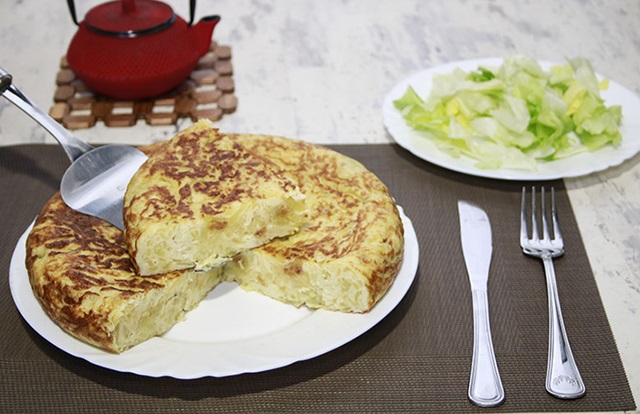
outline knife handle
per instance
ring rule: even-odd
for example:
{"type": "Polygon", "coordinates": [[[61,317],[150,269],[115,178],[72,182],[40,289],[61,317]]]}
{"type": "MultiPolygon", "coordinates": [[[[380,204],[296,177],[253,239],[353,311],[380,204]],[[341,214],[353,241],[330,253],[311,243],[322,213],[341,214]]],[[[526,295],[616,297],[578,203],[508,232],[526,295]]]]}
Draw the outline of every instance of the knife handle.
{"type": "Polygon", "coordinates": [[[493,407],[502,403],[505,397],[503,386],[498,369],[493,347],[490,326],[487,290],[472,290],[474,332],[474,342],[471,373],[469,387],[468,396],[471,402],[480,407],[493,407]]]}

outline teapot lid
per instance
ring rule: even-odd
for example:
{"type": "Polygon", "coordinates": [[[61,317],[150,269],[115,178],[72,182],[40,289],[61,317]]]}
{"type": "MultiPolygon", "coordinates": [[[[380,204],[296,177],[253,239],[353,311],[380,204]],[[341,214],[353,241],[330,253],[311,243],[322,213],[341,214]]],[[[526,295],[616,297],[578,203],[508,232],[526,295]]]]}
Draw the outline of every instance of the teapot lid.
{"type": "Polygon", "coordinates": [[[106,35],[118,37],[133,37],[157,32],[165,29],[172,25],[176,18],[172,8],[168,5],[159,1],[151,0],[117,0],[98,5],[89,11],[86,15],[84,24],[91,30],[106,35]]]}

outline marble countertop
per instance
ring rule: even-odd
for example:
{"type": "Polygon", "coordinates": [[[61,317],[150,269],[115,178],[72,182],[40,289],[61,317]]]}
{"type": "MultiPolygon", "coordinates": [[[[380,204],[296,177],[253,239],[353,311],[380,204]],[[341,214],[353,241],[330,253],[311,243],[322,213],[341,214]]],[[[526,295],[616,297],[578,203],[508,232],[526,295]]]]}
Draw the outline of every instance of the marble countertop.
{"type": "MultiPolygon", "coordinates": [[[[324,2],[305,0],[224,0],[199,3],[196,18],[215,13],[223,17],[213,36],[218,43],[231,46],[238,110],[216,123],[223,131],[282,135],[319,143],[387,143],[393,141],[382,124],[381,107],[383,97],[397,82],[425,68],[457,60],[523,54],[547,61],[563,61],[565,57],[582,56],[589,59],[596,71],[640,95],[640,30],[640,3],[635,0],[588,1],[584,0],[550,1],[508,0],[427,2],[416,0],[333,0],[324,2]]],[[[640,155],[604,172],[566,180],[574,211],[635,398],[640,402],[640,251],[640,155]]],[[[0,66],[13,75],[14,83],[45,111],[53,104],[56,71],[75,30],[65,2],[34,2],[6,0],[0,31],[0,66]]],[[[101,125],[74,133],[92,143],[115,143],[144,144],[168,138],[192,121],[181,120],[174,127],[149,126],[140,122],[134,128],[108,128],[101,125]]],[[[0,102],[0,145],[55,142],[43,129],[3,98],[0,102]]],[[[168,1],[180,16],[188,15],[187,1],[168,1]]],[[[80,18],[98,1],[75,1],[80,18]]]]}

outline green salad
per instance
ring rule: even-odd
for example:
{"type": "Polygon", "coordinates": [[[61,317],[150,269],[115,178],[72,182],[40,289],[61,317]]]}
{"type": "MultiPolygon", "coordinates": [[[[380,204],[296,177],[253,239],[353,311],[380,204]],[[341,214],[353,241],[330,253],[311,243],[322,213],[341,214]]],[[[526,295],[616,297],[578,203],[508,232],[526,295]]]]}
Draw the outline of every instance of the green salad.
{"type": "Polygon", "coordinates": [[[508,168],[535,171],[539,161],[550,161],[601,148],[608,145],[618,145],[622,138],[618,129],[622,115],[620,106],[606,106],[599,92],[608,88],[608,80],[599,82],[588,60],[581,58],[568,59],[568,64],[554,66],[545,72],[536,60],[523,56],[510,56],[497,68],[481,66],[469,73],[457,68],[449,74],[434,74],[430,94],[425,100],[411,87],[394,104],[412,128],[422,131],[442,150],[456,156],[465,155],[477,160],[476,167],[484,169],[508,168]]]}

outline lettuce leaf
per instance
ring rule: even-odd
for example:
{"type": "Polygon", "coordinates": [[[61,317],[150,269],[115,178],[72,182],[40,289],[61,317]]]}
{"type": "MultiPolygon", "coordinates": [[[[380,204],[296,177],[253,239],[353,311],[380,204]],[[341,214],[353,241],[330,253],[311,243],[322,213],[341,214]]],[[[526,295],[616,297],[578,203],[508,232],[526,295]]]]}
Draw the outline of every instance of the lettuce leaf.
{"type": "Polygon", "coordinates": [[[588,60],[581,58],[568,59],[567,64],[554,66],[545,72],[535,59],[518,55],[506,57],[499,68],[479,66],[475,71],[466,72],[458,68],[447,74],[435,74],[429,97],[420,97],[411,86],[394,104],[409,125],[417,130],[427,131],[438,148],[454,156],[466,155],[476,160],[476,167],[488,169],[508,168],[513,169],[537,170],[537,163],[569,157],[582,152],[594,151],[607,145],[618,145],[622,138],[618,130],[622,117],[620,105],[607,107],[599,92],[607,88],[607,80],[599,82],[588,60]]]}

